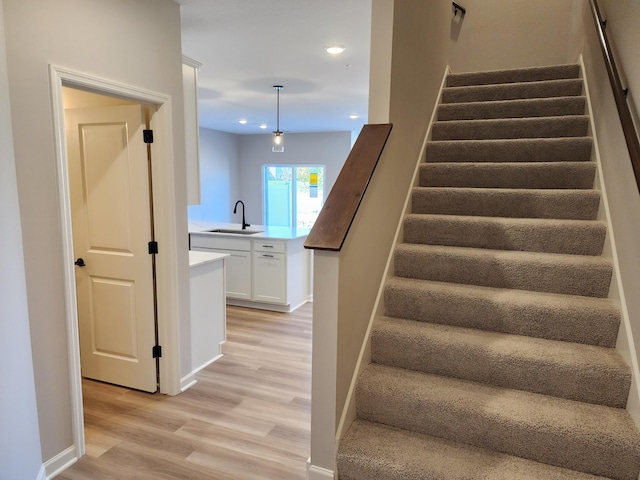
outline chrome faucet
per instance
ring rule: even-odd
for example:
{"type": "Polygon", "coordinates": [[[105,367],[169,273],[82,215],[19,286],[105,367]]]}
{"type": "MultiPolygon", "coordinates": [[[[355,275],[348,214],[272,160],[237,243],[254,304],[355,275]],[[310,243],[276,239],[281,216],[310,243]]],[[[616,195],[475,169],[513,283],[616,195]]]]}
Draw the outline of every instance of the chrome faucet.
{"type": "Polygon", "coordinates": [[[233,213],[236,214],[238,204],[242,204],[242,229],[244,230],[251,224],[246,223],[245,218],[245,206],[243,202],[244,201],[238,200],[235,205],[234,208],[233,213]]]}

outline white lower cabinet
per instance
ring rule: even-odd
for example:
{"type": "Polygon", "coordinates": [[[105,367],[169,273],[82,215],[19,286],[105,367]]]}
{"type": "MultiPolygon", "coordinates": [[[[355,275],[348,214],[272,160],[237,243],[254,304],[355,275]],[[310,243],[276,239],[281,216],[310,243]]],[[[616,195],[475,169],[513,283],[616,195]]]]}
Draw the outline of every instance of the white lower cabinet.
{"type": "Polygon", "coordinates": [[[291,311],[307,301],[309,293],[309,262],[307,254],[303,247],[304,237],[287,240],[273,239],[253,239],[212,235],[205,233],[190,233],[190,249],[195,250],[223,253],[230,255],[226,260],[226,295],[228,304],[257,307],[279,311],[291,311]]]}
{"type": "Polygon", "coordinates": [[[250,300],[252,298],[251,279],[251,252],[244,251],[222,250],[216,250],[217,253],[226,253],[230,255],[227,259],[227,276],[226,280],[227,290],[227,297],[250,300]]]}
{"type": "Polygon", "coordinates": [[[286,258],[285,254],[279,253],[253,252],[253,299],[256,301],[286,304],[286,258]]]}

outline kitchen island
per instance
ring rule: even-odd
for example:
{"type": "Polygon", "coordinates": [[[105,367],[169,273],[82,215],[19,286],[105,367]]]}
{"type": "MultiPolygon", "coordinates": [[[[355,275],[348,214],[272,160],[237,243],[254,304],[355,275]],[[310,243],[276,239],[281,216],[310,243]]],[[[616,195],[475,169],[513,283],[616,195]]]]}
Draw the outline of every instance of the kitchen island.
{"type": "Polygon", "coordinates": [[[226,260],[229,255],[218,253],[189,251],[190,279],[190,321],[181,323],[181,351],[185,354],[181,359],[181,392],[196,383],[195,374],[222,356],[222,346],[226,340],[225,276],[226,260]]]}
{"type": "Polygon", "coordinates": [[[304,249],[304,242],[309,233],[309,229],[264,226],[260,225],[252,225],[243,230],[240,224],[229,224],[194,222],[189,224],[189,238],[190,250],[227,254],[226,304],[284,312],[291,312],[311,299],[311,271],[310,252],[304,249]]]}

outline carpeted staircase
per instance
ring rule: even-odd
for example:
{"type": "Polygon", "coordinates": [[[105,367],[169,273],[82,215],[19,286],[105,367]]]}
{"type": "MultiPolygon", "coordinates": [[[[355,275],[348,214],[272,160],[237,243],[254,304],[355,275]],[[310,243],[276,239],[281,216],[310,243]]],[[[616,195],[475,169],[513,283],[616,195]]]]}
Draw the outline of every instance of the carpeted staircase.
{"type": "Polygon", "coordinates": [[[605,224],[596,220],[600,201],[599,192],[593,189],[595,172],[579,65],[449,75],[420,174],[420,186],[413,190],[412,212],[404,222],[404,243],[398,245],[394,255],[395,275],[387,283],[385,293],[386,317],[376,323],[371,336],[373,363],[364,369],[356,389],[357,418],[339,445],[337,464],[339,480],[447,480],[598,479],[637,480],[640,469],[640,433],[625,409],[631,378],[630,370],[614,348],[621,314],[607,297],[612,274],[611,262],[601,256],[606,233],[605,224]]]}

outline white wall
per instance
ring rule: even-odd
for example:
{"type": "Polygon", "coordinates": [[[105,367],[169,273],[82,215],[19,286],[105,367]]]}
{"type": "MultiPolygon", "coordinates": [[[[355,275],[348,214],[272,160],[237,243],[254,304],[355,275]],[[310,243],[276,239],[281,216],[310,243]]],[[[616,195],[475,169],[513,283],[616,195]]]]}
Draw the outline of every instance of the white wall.
{"type": "MultiPolygon", "coordinates": [[[[246,208],[246,221],[251,224],[259,224],[263,223],[262,186],[262,166],[266,164],[306,164],[325,165],[325,183],[328,193],[333,185],[351,149],[351,132],[341,132],[285,134],[285,151],[281,153],[272,153],[271,148],[271,135],[240,135],[239,178],[238,198],[244,201],[246,208]]],[[[233,216],[232,220],[235,224],[241,221],[240,216],[233,216]]]]}
{"type": "Polygon", "coordinates": [[[0,0],[0,216],[3,232],[0,236],[0,323],[0,383],[5,389],[0,399],[0,479],[5,480],[25,479],[30,480],[37,478],[42,462],[30,338],[20,218],[10,113],[2,0],[0,0]]]}
{"type": "Polygon", "coordinates": [[[464,72],[562,64],[576,61],[578,53],[577,46],[570,42],[577,27],[575,20],[580,18],[580,1],[570,0],[465,0],[460,2],[466,9],[466,15],[460,19],[460,13],[451,23],[449,64],[453,72],[464,72]]]}
{"type": "MultiPolygon", "coordinates": [[[[584,60],[594,116],[593,127],[596,133],[602,165],[602,174],[609,204],[611,225],[619,262],[619,273],[626,301],[631,333],[630,337],[635,341],[635,345],[630,347],[619,340],[617,346],[627,360],[632,356],[640,357],[640,297],[636,293],[640,287],[640,253],[637,240],[640,229],[640,198],[613,95],[590,9],[586,0],[583,15],[586,31],[586,39],[584,51],[584,60]]],[[[636,392],[631,392],[637,397],[630,399],[628,407],[637,422],[640,418],[640,408],[636,392]]],[[[626,45],[622,48],[629,50],[638,50],[638,44],[626,45]]],[[[607,24],[607,31],[612,32],[614,26],[607,24]]],[[[633,80],[640,83],[640,74],[633,80]]],[[[632,69],[636,63],[631,63],[632,69]]]]}
{"type": "Polygon", "coordinates": [[[238,198],[239,154],[239,135],[227,133],[204,128],[200,128],[199,132],[200,138],[200,182],[201,204],[188,207],[189,221],[210,221],[227,223],[235,221],[231,218],[234,204],[238,198]]]}
{"type": "Polygon", "coordinates": [[[176,277],[178,303],[175,313],[181,318],[189,314],[187,247],[186,180],[184,157],[183,96],[182,88],[179,5],[170,0],[38,0],[4,0],[9,82],[22,226],[29,314],[40,431],[43,459],[49,459],[73,445],[64,298],[64,276],[61,260],[62,246],[51,98],[48,69],[50,63],[166,95],[171,97],[172,138],[166,140],[172,148],[174,184],[161,186],[171,193],[156,213],[158,223],[175,223],[174,249],[165,248],[163,260],[176,277]]]}
{"type": "Polygon", "coordinates": [[[640,3],[636,0],[599,0],[599,4],[602,15],[607,21],[607,34],[616,56],[617,67],[622,78],[623,84],[629,88],[628,100],[636,122],[636,128],[640,130],[639,114],[640,110],[640,62],[638,61],[640,40],[640,30],[638,26],[640,19],[640,3]]]}

